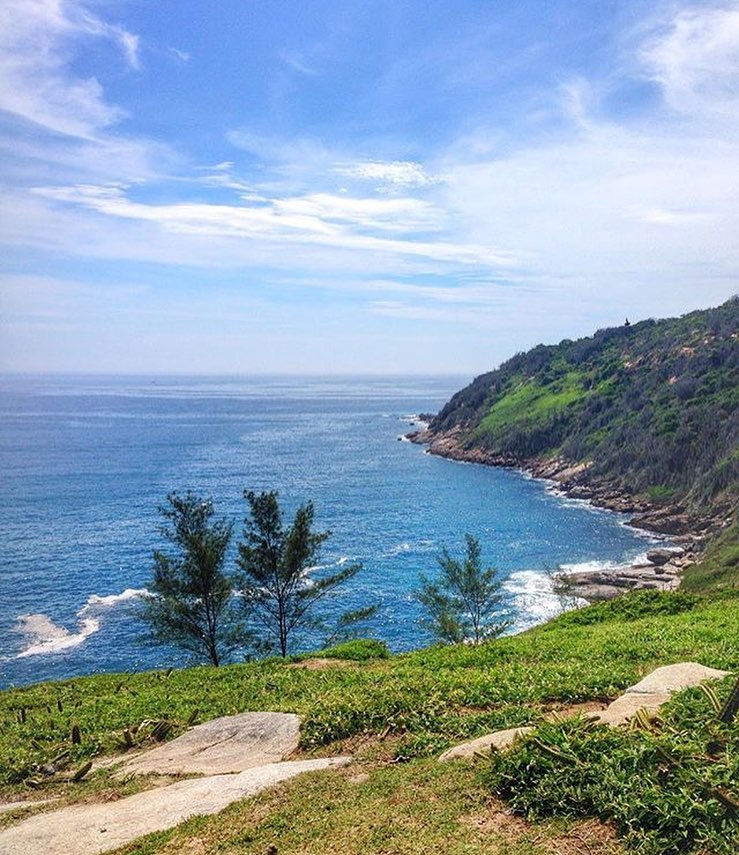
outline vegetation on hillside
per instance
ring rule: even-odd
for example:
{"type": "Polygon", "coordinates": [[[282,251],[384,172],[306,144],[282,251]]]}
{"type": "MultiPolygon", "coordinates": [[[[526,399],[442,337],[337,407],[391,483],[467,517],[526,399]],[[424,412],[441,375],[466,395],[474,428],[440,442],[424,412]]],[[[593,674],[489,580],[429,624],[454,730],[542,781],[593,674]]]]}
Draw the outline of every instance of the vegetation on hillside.
{"type": "Polygon", "coordinates": [[[682,573],[681,589],[701,593],[713,593],[739,587],[739,519],[735,518],[731,525],[722,531],[708,546],[699,563],[688,568],[682,573]]]}
{"type": "MultiPolygon", "coordinates": [[[[387,659],[387,651],[375,643],[351,642],[345,653],[353,661],[336,661],[334,667],[315,670],[300,662],[275,659],[240,665],[137,674],[104,674],[0,692],[0,791],[15,792],[29,776],[37,780],[45,763],[67,750],[72,769],[94,754],[126,751],[125,730],[149,721],[145,736],[153,739],[151,723],[168,722],[170,735],[178,732],[196,715],[199,721],[252,709],[294,711],[302,715],[301,744],[306,751],[357,751],[357,740],[372,740],[386,752],[384,763],[409,762],[408,773],[383,772],[380,778],[406,792],[416,768],[439,798],[450,798],[441,778],[424,759],[453,743],[493,730],[542,721],[549,711],[579,702],[609,700],[657,666],[686,659],[729,670],[739,668],[739,597],[730,594],[712,599],[647,591],[581,610],[523,634],[474,645],[438,646],[387,659]]],[[[735,723],[725,730],[726,762],[735,762],[739,745],[739,729],[735,723]]],[[[714,756],[702,759],[690,743],[699,775],[722,775],[714,756]]],[[[387,791],[370,786],[364,802],[379,809],[387,791]]],[[[289,846],[293,825],[276,832],[281,851],[303,851],[289,846]]],[[[661,796],[683,810],[668,776],[661,796]]],[[[306,811],[300,795],[304,787],[293,787],[294,811],[306,811]]],[[[469,799],[480,807],[480,787],[472,782],[469,799]]],[[[42,785],[47,793],[69,792],[69,785],[42,785]]],[[[419,837],[431,847],[439,827],[431,822],[427,838],[419,837]]],[[[646,810],[644,802],[629,794],[635,812],[646,810]]],[[[438,809],[464,814],[460,801],[459,812],[448,803],[438,809]]],[[[201,829],[220,819],[197,820],[201,829]]],[[[101,786],[93,773],[87,787],[101,786]]],[[[369,846],[345,851],[383,851],[369,846]]],[[[341,646],[328,655],[342,657],[341,646]]],[[[350,811],[348,792],[342,810],[350,811]]],[[[730,686],[721,686],[716,691],[725,695],[730,686]]],[[[280,805],[288,817],[292,805],[280,805]]],[[[161,841],[180,832],[172,832],[156,839],[161,841]]]]}
{"type": "MultiPolygon", "coordinates": [[[[706,695],[700,688],[691,690],[672,701],[655,717],[640,716],[631,729],[613,728],[582,718],[544,723],[509,751],[492,754],[488,780],[493,791],[507,800],[514,810],[530,819],[588,816],[612,823],[631,850],[650,855],[698,851],[715,855],[735,855],[739,841],[739,794],[735,788],[739,775],[739,725],[722,723],[717,716],[713,686],[706,695]]],[[[724,683],[721,687],[722,694],[729,687],[724,683]]]]}
{"type": "Polygon", "coordinates": [[[469,386],[454,395],[429,426],[434,434],[458,430],[463,447],[478,447],[519,460],[559,455],[572,462],[593,462],[586,477],[604,482],[625,493],[645,496],[653,502],[682,502],[699,511],[718,507],[730,511],[739,496],[739,297],[716,308],[693,312],[677,319],[643,322],[598,331],[590,337],[549,346],[540,345],[505,362],[499,369],[477,377],[469,386]]]}

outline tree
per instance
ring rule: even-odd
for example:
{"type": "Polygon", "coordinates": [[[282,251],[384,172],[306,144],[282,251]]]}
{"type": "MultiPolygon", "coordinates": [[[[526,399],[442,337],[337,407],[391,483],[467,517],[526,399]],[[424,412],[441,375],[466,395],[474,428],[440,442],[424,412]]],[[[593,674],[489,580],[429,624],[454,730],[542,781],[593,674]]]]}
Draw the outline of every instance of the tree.
{"type": "Polygon", "coordinates": [[[481,553],[479,541],[470,534],[466,534],[466,556],[461,562],[451,556],[445,547],[438,559],[442,574],[435,582],[421,576],[421,587],[415,596],[427,612],[422,624],[441,640],[451,643],[470,641],[477,644],[486,639],[497,637],[511,624],[508,620],[497,621],[503,597],[501,593],[501,583],[494,568],[483,569],[481,565],[481,553]]]}
{"type": "MultiPolygon", "coordinates": [[[[284,529],[277,491],[257,493],[249,491],[244,493],[250,512],[244,523],[243,542],[239,544],[238,564],[242,571],[240,585],[247,613],[257,619],[268,632],[262,646],[266,649],[277,649],[283,657],[288,654],[292,638],[298,629],[319,625],[314,613],[315,605],[336,588],[356,575],[362,568],[361,564],[345,565],[337,573],[309,576],[308,571],[315,565],[320,547],[330,535],[329,531],[313,532],[314,508],[312,502],[299,506],[292,525],[284,529]]],[[[361,610],[362,617],[367,617],[367,610],[361,610]]]]}
{"type": "Polygon", "coordinates": [[[167,505],[158,509],[166,521],[159,531],[174,547],[173,554],[154,551],[153,579],[145,596],[141,616],[149,625],[156,640],[174,644],[217,666],[245,639],[233,601],[233,579],[223,570],[233,526],[223,519],[215,519],[212,502],[188,492],[184,497],[172,492],[167,497],[167,505]]]}

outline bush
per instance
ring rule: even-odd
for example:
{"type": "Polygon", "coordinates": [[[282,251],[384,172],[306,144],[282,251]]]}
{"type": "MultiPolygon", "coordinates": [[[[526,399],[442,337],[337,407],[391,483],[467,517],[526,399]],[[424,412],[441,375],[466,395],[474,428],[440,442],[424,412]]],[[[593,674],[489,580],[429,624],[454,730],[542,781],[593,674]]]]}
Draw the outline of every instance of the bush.
{"type": "Polygon", "coordinates": [[[701,690],[690,690],[670,704],[662,719],[658,719],[647,729],[617,729],[579,718],[559,723],[544,723],[509,752],[492,754],[487,778],[494,793],[508,800],[515,811],[533,820],[548,817],[594,817],[612,823],[629,848],[644,855],[666,855],[699,851],[713,855],[734,855],[739,841],[739,802],[736,790],[739,773],[739,724],[722,725],[701,690]]]}

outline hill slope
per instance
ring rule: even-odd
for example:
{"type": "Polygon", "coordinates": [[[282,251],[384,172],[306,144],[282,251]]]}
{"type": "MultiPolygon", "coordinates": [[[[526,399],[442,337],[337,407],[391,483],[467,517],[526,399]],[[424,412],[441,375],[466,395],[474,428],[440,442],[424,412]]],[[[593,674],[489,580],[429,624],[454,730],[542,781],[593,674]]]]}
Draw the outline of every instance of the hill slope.
{"type": "MultiPolygon", "coordinates": [[[[117,778],[105,764],[80,782],[69,782],[64,774],[40,778],[48,763],[66,756],[72,770],[98,754],[125,752],[124,728],[144,745],[153,725],[165,719],[176,732],[196,714],[202,721],[247,710],[278,710],[300,713],[303,754],[353,754],[354,762],[342,773],[314,773],[210,818],[196,818],[124,849],[127,854],[278,852],[320,855],[334,851],[356,855],[435,852],[522,855],[580,851],[587,826],[574,827],[571,841],[562,826],[517,821],[512,838],[497,831],[511,830],[511,813],[495,800],[477,765],[438,764],[435,756],[452,744],[496,730],[526,724],[539,725],[554,710],[596,709],[658,666],[687,659],[725,670],[739,668],[739,614],[737,594],[711,598],[647,591],[567,614],[527,632],[478,645],[439,646],[404,655],[358,661],[337,660],[334,667],[309,668],[275,659],[248,664],[131,674],[104,674],[0,692],[0,801],[33,793],[72,802],[109,801],[153,783],[117,778]]],[[[673,705],[659,731],[624,730],[613,764],[604,752],[596,777],[599,786],[629,784],[618,804],[619,822],[642,836],[634,850],[642,855],[670,852],[734,853],[725,827],[727,810],[709,791],[720,785],[727,799],[737,798],[739,721],[717,733],[709,697],[694,689],[673,705]],[[650,768],[657,749],[659,766],[680,760],[680,777],[650,768]],[[639,751],[639,775],[615,761],[630,763],[639,751]]],[[[590,852],[611,855],[627,851],[615,840],[617,825],[598,824],[590,852]]],[[[564,799],[561,810],[572,819],[591,812],[564,799]]],[[[556,745],[552,751],[563,760],[562,780],[566,783],[574,766],[556,745]]],[[[18,812],[0,813],[0,829],[21,819],[18,812]]],[[[729,680],[714,687],[723,701],[731,688],[729,680]]],[[[351,642],[329,654],[345,655],[358,647],[351,642]]]]}
{"type": "Polygon", "coordinates": [[[650,511],[649,527],[677,533],[732,515],[739,493],[739,297],[718,307],[667,320],[652,320],[599,331],[590,337],[549,346],[542,345],[510,359],[494,371],[482,375],[453,396],[418,439],[430,443],[432,453],[501,465],[524,466],[538,475],[558,478],[569,492],[620,510],[650,511]]]}

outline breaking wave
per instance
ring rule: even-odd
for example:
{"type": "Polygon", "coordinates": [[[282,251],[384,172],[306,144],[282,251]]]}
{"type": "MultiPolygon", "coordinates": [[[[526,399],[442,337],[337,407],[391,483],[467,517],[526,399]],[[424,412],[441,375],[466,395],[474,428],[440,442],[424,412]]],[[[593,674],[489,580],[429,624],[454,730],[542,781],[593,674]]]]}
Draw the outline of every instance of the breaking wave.
{"type": "Polygon", "coordinates": [[[512,573],[503,584],[503,589],[512,595],[514,619],[513,632],[519,632],[545,622],[567,610],[587,604],[585,600],[570,598],[563,598],[554,592],[552,579],[546,574],[539,571],[524,570],[512,573]]]}
{"type": "Polygon", "coordinates": [[[15,630],[25,636],[27,645],[24,650],[16,655],[17,658],[60,653],[75,648],[84,643],[87,638],[100,630],[102,614],[108,609],[121,603],[135,599],[146,593],[146,589],[129,589],[117,594],[102,596],[93,593],[77,613],[78,620],[74,631],[55,623],[48,615],[42,613],[18,615],[15,630]]]}

